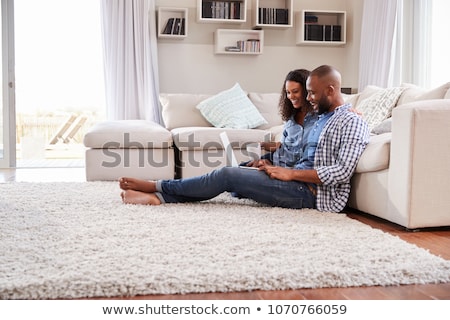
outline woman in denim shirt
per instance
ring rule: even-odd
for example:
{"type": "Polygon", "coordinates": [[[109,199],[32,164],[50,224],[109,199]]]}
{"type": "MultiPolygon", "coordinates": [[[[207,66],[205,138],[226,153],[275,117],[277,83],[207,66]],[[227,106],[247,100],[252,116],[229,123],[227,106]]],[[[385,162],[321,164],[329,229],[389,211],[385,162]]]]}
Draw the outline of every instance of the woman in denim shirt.
{"type": "Polygon", "coordinates": [[[302,142],[308,135],[312,127],[317,120],[317,116],[307,99],[306,81],[310,73],[307,69],[296,69],[288,73],[285,79],[281,92],[279,107],[281,116],[285,123],[282,136],[279,142],[262,142],[260,147],[269,152],[262,156],[260,160],[248,162],[247,166],[260,166],[265,162],[284,167],[293,167],[300,159],[303,153],[302,146],[304,145],[302,142]]]}

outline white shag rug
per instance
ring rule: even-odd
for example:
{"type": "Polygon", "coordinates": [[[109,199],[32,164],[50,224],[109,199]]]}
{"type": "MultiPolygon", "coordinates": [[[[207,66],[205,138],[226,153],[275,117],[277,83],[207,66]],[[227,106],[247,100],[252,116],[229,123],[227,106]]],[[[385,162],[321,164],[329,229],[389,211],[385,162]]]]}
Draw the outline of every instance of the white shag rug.
{"type": "Polygon", "coordinates": [[[395,237],[348,218],[343,214],[323,213],[313,210],[293,210],[261,206],[249,200],[239,200],[224,194],[208,202],[184,204],[170,204],[153,207],[121,204],[117,182],[86,182],[74,183],[60,182],[56,183],[0,183],[0,299],[39,299],[130,296],[136,295],[294,289],[309,288],[415,284],[450,282],[450,262],[395,237]]]}

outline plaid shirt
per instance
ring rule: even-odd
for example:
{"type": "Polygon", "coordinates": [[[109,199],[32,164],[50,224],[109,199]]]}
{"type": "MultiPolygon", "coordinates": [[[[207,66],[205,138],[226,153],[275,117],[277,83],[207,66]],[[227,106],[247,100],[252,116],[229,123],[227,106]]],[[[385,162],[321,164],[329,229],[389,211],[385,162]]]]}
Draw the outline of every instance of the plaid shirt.
{"type": "Polygon", "coordinates": [[[318,185],[317,204],[317,208],[321,211],[340,212],[345,208],[350,192],[350,180],[355,170],[360,157],[369,141],[369,131],[366,122],[359,116],[355,113],[348,111],[351,105],[346,104],[335,109],[334,113],[330,118],[322,131],[315,154],[315,168],[322,183],[318,185]]]}

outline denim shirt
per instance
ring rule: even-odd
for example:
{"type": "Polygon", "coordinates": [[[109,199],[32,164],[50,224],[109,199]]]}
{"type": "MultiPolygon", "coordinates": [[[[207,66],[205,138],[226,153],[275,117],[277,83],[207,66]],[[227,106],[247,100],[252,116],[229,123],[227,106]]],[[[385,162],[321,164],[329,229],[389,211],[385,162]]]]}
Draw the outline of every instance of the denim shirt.
{"type": "Polygon", "coordinates": [[[329,119],[333,114],[333,112],[330,112],[319,115],[316,114],[315,122],[311,125],[309,129],[308,134],[304,136],[304,141],[303,148],[302,157],[295,166],[295,169],[314,169],[315,154],[321,132],[324,127],[329,119]]]}
{"type": "Polygon", "coordinates": [[[317,114],[313,112],[306,115],[304,121],[303,126],[296,122],[293,116],[286,121],[281,140],[281,146],[273,153],[273,164],[278,166],[287,167],[294,167],[302,157],[304,150],[304,144],[317,119],[317,114]]]}

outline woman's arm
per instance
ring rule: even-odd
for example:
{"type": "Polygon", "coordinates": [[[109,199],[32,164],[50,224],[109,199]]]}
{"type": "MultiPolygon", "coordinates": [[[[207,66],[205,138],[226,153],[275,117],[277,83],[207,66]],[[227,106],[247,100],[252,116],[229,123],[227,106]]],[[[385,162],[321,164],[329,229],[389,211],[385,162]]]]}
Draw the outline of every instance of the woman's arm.
{"type": "Polygon", "coordinates": [[[273,152],[277,150],[281,145],[281,142],[261,142],[261,148],[265,150],[266,151],[273,152]]]}

